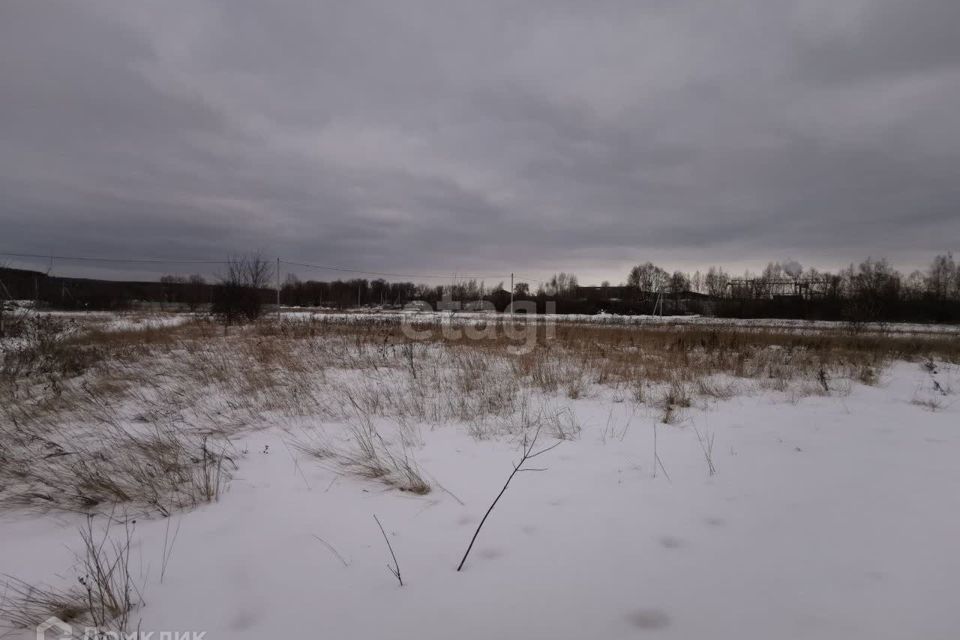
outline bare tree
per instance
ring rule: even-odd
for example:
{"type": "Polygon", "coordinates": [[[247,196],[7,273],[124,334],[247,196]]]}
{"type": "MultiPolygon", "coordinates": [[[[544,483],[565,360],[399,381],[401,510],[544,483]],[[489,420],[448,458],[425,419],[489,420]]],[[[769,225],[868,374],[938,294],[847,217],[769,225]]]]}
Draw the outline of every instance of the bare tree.
{"type": "Polygon", "coordinates": [[[569,273],[561,272],[553,275],[543,288],[545,294],[559,298],[575,298],[578,286],[578,280],[575,274],[569,273]]]}
{"type": "Polygon", "coordinates": [[[950,297],[955,291],[955,284],[957,281],[957,266],[951,253],[944,255],[937,255],[931,265],[928,272],[928,291],[936,300],[944,300],[950,297]]]}
{"type": "Polygon", "coordinates": [[[220,282],[214,293],[211,312],[220,318],[227,324],[245,320],[250,321],[255,320],[262,312],[264,290],[268,287],[273,271],[270,262],[259,253],[247,255],[235,256],[228,259],[226,273],[220,277],[220,282]]]}
{"type": "Polygon", "coordinates": [[[711,266],[708,271],[704,279],[704,284],[708,294],[716,298],[723,297],[725,294],[729,280],[729,276],[722,268],[718,268],[711,266]]]}
{"type": "Polygon", "coordinates": [[[884,259],[873,259],[869,257],[855,269],[852,264],[845,275],[848,281],[849,295],[847,312],[848,320],[854,322],[882,320],[893,316],[899,301],[900,293],[901,275],[884,259]]]}
{"type": "Polygon", "coordinates": [[[632,268],[628,276],[627,285],[636,289],[644,293],[654,293],[666,288],[669,282],[670,278],[669,274],[663,269],[649,262],[632,268]]]}
{"type": "Polygon", "coordinates": [[[670,276],[669,285],[670,291],[676,296],[690,290],[690,279],[684,272],[676,271],[670,276]]]}

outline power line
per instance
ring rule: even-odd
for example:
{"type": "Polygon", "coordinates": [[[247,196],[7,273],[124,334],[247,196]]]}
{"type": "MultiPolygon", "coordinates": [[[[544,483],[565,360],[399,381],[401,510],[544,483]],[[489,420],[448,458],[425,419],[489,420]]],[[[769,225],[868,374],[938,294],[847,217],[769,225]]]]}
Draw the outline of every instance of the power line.
{"type": "Polygon", "coordinates": [[[482,275],[448,274],[441,275],[433,274],[417,274],[371,271],[305,263],[296,262],[281,260],[282,265],[283,264],[331,271],[390,277],[421,278],[431,278],[450,279],[454,277],[458,278],[479,279],[505,279],[509,278],[509,274],[490,274],[482,275]]]}
{"type": "Polygon", "coordinates": [[[516,274],[516,279],[529,282],[534,282],[541,285],[546,284],[546,281],[541,280],[534,278],[524,276],[520,274],[516,274]]]}
{"type": "Polygon", "coordinates": [[[51,259],[67,261],[85,261],[92,262],[125,263],[170,264],[228,264],[229,260],[187,259],[147,258],[115,258],[80,256],[68,256],[48,254],[37,254],[4,252],[0,252],[0,256],[4,256],[22,258],[42,259],[46,260],[51,259]]]}
{"type": "MultiPolygon", "coordinates": [[[[190,264],[197,264],[220,265],[229,264],[230,260],[190,259],[154,257],[146,258],[124,258],[89,256],[74,256],[51,254],[45,254],[10,252],[0,252],[0,256],[18,258],[86,262],[122,264],[157,264],[161,265],[190,264]]],[[[374,276],[449,280],[453,278],[480,279],[499,279],[506,280],[511,274],[486,274],[482,275],[452,274],[415,274],[366,270],[283,260],[279,263],[288,265],[321,270],[374,276]]],[[[515,279],[544,285],[544,281],[516,274],[515,279]]]]}

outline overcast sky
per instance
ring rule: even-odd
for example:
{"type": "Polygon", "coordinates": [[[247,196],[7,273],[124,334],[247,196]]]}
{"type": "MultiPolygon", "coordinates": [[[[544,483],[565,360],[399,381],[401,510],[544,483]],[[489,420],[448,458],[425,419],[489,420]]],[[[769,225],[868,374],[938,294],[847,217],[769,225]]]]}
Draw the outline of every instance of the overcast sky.
{"type": "MultiPolygon", "coordinates": [[[[1,0],[0,16],[0,251],[72,255],[212,258],[256,248],[291,260],[381,271],[478,274],[577,272],[582,282],[623,281],[630,265],[650,259],[672,270],[723,264],[738,270],[788,258],[827,269],[881,254],[903,269],[925,266],[935,253],[960,248],[960,2],[956,0],[764,0],[480,1],[282,2],[227,0],[99,1],[1,0]]],[[[78,266],[59,261],[55,272],[148,276],[157,269],[78,266]]],[[[301,271],[301,275],[331,279],[336,273],[301,271]]]]}

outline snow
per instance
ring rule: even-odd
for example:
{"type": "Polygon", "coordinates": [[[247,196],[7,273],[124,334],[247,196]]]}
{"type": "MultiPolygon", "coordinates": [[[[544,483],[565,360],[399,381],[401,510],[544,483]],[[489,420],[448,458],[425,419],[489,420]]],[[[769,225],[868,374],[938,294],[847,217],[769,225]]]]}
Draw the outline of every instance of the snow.
{"type": "MultiPolygon", "coordinates": [[[[595,315],[575,314],[540,314],[526,318],[522,315],[512,316],[513,320],[534,319],[538,322],[600,326],[637,326],[662,328],[692,326],[774,330],[796,333],[812,333],[826,331],[850,331],[851,325],[845,322],[778,319],[741,319],[709,317],[694,315],[685,316],[623,315],[600,313],[595,315]]],[[[319,321],[365,324],[372,321],[393,322],[409,321],[419,324],[464,324],[507,320],[511,316],[487,312],[460,311],[455,313],[443,311],[398,311],[371,309],[338,312],[322,308],[300,309],[286,307],[282,309],[284,320],[319,321]]],[[[93,311],[37,311],[23,308],[22,312],[76,322],[83,328],[104,331],[130,331],[176,327],[206,316],[202,314],[179,312],[160,313],[93,311]]],[[[960,338],[960,325],[951,324],[888,323],[863,323],[855,328],[862,332],[892,335],[954,335],[960,338]]],[[[0,340],[0,348],[13,346],[8,339],[0,340]]]]}
{"type": "MultiPolygon", "coordinates": [[[[730,327],[787,331],[792,332],[849,331],[852,327],[851,323],[836,321],[781,319],[763,319],[723,318],[694,315],[679,316],[635,315],[630,316],[606,313],[592,314],[541,314],[525,317],[522,313],[511,317],[515,320],[534,319],[540,322],[563,324],[583,324],[595,326],[630,326],[669,327],[692,326],[715,327],[730,327]]],[[[284,310],[284,317],[288,319],[366,323],[372,320],[398,322],[404,320],[423,324],[486,322],[509,319],[509,315],[486,312],[459,311],[453,313],[446,311],[386,311],[373,309],[336,312],[325,310],[284,310]]],[[[953,324],[917,323],[861,323],[855,327],[857,331],[890,334],[942,334],[960,336],[960,325],[953,324]]]]}
{"type": "MultiPolygon", "coordinates": [[[[960,527],[960,413],[952,395],[934,412],[916,402],[935,398],[930,375],[915,363],[898,362],[875,388],[855,384],[847,396],[791,398],[788,394],[760,390],[685,410],[678,425],[658,424],[658,414],[596,386],[584,398],[542,397],[540,401],[575,414],[583,432],[535,460],[545,471],[517,474],[485,525],[462,573],[454,571],[479,521],[518,460],[519,442],[511,437],[475,440],[463,424],[418,425],[423,442],[414,455],[435,490],[419,497],[337,472],[292,449],[291,442],[315,421],[269,416],[237,439],[245,452],[230,488],[216,503],[168,519],[139,519],[135,533],[135,576],[144,586],[145,605],[134,613],[143,630],[205,630],[207,639],[334,638],[486,639],[491,638],[730,638],[954,639],[960,634],[960,555],[955,551],[960,527]],[[404,586],[400,587],[385,566],[391,559],[373,514],[382,521],[399,560],[404,586]],[[715,438],[711,476],[696,432],[715,438]],[[162,582],[160,577],[165,537],[179,529],[162,582]],[[654,433],[663,469],[654,474],[654,433]]],[[[29,581],[68,584],[81,516],[37,516],[8,512],[0,515],[0,571],[29,581]]],[[[943,364],[936,378],[945,389],[958,389],[960,369],[943,364]]],[[[334,434],[342,425],[326,424],[334,434]]]]}

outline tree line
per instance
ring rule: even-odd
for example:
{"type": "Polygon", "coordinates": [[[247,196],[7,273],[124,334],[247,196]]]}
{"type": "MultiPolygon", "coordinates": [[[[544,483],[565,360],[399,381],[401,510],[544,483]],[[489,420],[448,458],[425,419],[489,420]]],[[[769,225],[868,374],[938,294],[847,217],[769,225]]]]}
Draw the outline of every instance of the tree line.
{"type": "MultiPolygon", "coordinates": [[[[862,321],[913,321],[960,322],[960,267],[950,252],[936,256],[927,269],[902,274],[885,259],[868,259],[835,272],[802,267],[797,261],[770,262],[761,272],[735,275],[718,266],[692,273],[666,270],[648,261],[632,267],[619,285],[580,286],[576,274],[560,272],[540,283],[516,282],[512,299],[535,302],[542,312],[551,301],[558,313],[656,313],[673,314],[696,313],[729,317],[774,317],[862,321]]],[[[381,280],[303,281],[291,273],[281,289],[281,303],[292,306],[326,306],[340,308],[375,305],[400,307],[418,299],[435,306],[445,300],[455,300],[462,309],[484,300],[500,312],[509,305],[511,295],[502,282],[489,286],[480,280],[465,280],[440,286],[381,280]]]]}
{"type": "MultiPolygon", "coordinates": [[[[630,268],[624,281],[617,285],[581,286],[575,274],[560,272],[541,282],[516,281],[512,300],[535,302],[539,311],[547,311],[549,302],[558,313],[683,314],[696,313],[729,317],[773,317],[865,321],[960,322],[960,268],[950,252],[936,256],[926,269],[903,274],[884,259],[868,259],[835,272],[805,268],[793,260],[769,263],[761,272],[735,275],[716,265],[702,272],[669,271],[648,261],[630,268]]],[[[276,302],[274,265],[256,253],[230,258],[223,273],[209,281],[201,275],[165,275],[157,282],[126,282],[52,277],[38,272],[0,268],[0,295],[8,299],[29,299],[51,308],[80,309],[124,309],[137,302],[173,304],[193,310],[208,310],[230,321],[257,317],[265,306],[276,302]]],[[[510,305],[511,293],[502,282],[491,283],[470,279],[434,285],[361,278],[328,281],[304,280],[290,272],[280,287],[280,302],[283,306],[346,309],[361,307],[400,308],[419,300],[439,309],[446,301],[461,309],[492,308],[502,312],[510,305]]]]}
{"type": "Polygon", "coordinates": [[[712,314],[729,317],[777,317],[857,321],[917,321],[960,322],[960,269],[951,252],[935,256],[927,269],[902,274],[885,259],[870,258],[835,272],[821,271],[814,268],[805,269],[796,261],[770,262],[760,274],[748,272],[735,277],[720,267],[712,267],[705,272],[685,273],[676,271],[671,274],[649,262],[635,267],[628,273],[627,286],[649,298],[653,295],[664,296],[668,302],[687,298],[686,309],[708,309],[712,314]]]}

